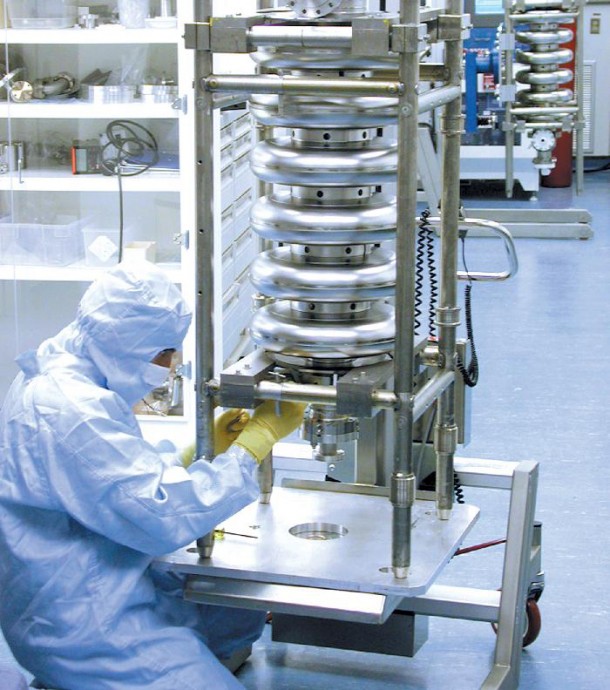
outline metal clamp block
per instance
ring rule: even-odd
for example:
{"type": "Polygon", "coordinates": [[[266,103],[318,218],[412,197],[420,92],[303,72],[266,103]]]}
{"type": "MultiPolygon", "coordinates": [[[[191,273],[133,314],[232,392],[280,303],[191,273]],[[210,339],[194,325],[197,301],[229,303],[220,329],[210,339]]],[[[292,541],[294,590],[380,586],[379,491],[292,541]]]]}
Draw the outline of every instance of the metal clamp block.
{"type": "Polygon", "coordinates": [[[249,29],[253,26],[262,22],[262,18],[254,17],[227,16],[229,17],[214,18],[211,24],[211,38],[210,40],[211,50],[216,53],[245,53],[250,52],[252,48],[249,43],[248,36],[249,29]]]}
{"type": "Polygon", "coordinates": [[[372,397],[373,391],[379,388],[393,375],[393,362],[386,362],[378,364],[354,369],[337,381],[337,399],[336,408],[337,414],[345,414],[358,417],[373,417],[376,412],[372,397]]]}
{"type": "Polygon", "coordinates": [[[436,24],[435,40],[440,41],[457,41],[463,39],[463,30],[467,29],[463,22],[464,16],[462,15],[442,15],[438,17],[436,24]]]}
{"type": "Polygon", "coordinates": [[[210,23],[192,23],[185,25],[185,49],[208,51],[210,50],[210,23]]]}
{"type": "Polygon", "coordinates": [[[498,42],[500,50],[507,51],[515,51],[515,37],[514,33],[501,33],[498,38],[498,42]]]}
{"type": "Polygon", "coordinates": [[[271,359],[261,350],[257,350],[224,370],[220,375],[220,403],[225,407],[252,408],[256,407],[255,390],[256,384],[263,379],[274,365],[271,359]]]}
{"type": "Polygon", "coordinates": [[[427,37],[427,27],[423,24],[413,24],[403,25],[397,24],[392,27],[391,38],[391,48],[392,52],[401,53],[409,53],[420,52],[425,46],[425,41],[427,37]]]}
{"type": "Polygon", "coordinates": [[[502,102],[514,102],[516,98],[516,85],[500,85],[499,90],[499,100],[502,102]]]}
{"type": "Polygon", "coordinates": [[[390,28],[391,24],[388,19],[376,17],[367,17],[365,18],[355,18],[352,23],[352,45],[351,52],[355,55],[381,55],[386,56],[390,49],[390,28]]]}

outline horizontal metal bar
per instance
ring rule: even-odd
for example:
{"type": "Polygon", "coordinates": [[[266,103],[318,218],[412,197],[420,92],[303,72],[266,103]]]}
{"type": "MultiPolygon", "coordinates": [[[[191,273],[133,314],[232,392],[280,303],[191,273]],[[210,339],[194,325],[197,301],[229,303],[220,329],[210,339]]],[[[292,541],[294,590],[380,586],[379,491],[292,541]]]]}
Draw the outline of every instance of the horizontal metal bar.
{"type": "Polygon", "coordinates": [[[547,12],[542,11],[538,12],[533,12],[529,11],[525,13],[509,14],[510,18],[516,23],[526,22],[528,23],[541,20],[551,20],[555,22],[564,21],[569,18],[574,18],[578,16],[578,13],[574,12],[563,12],[559,13],[551,11],[547,12]]]}
{"type": "Polygon", "coordinates": [[[519,463],[515,462],[455,457],[454,462],[454,468],[458,475],[461,485],[468,486],[511,490],[512,486],[512,479],[514,471],[519,463]]]}
{"type": "MultiPolygon", "coordinates": [[[[508,262],[508,269],[502,272],[495,272],[457,271],[457,276],[459,280],[468,280],[484,282],[495,282],[505,280],[515,275],[518,270],[518,261],[515,247],[511,233],[502,225],[498,222],[487,219],[471,218],[464,218],[459,221],[459,225],[460,229],[482,228],[498,236],[503,240],[508,262]]],[[[441,223],[441,217],[430,217],[427,219],[429,224],[438,227],[441,223]]]]}
{"type": "Polygon", "coordinates": [[[253,48],[268,46],[290,46],[316,48],[351,48],[352,42],[352,26],[331,26],[327,27],[315,26],[274,26],[258,25],[250,28],[247,36],[248,44],[253,48]]]}
{"type": "Polygon", "coordinates": [[[420,71],[420,81],[446,81],[448,77],[448,69],[444,63],[421,63],[419,67],[420,71]]]}
{"type": "Polygon", "coordinates": [[[292,614],[373,624],[382,624],[387,620],[401,600],[399,596],[350,591],[322,589],[324,588],[281,584],[275,584],[216,577],[189,576],[184,591],[184,598],[188,601],[241,608],[292,614]]]}
{"type": "Polygon", "coordinates": [[[268,75],[233,75],[229,76],[219,75],[212,75],[203,80],[203,87],[210,91],[219,91],[274,94],[288,93],[310,95],[318,95],[322,93],[329,93],[350,96],[379,96],[398,97],[402,92],[403,88],[400,82],[370,79],[340,79],[318,78],[304,78],[292,76],[268,75]]]}
{"type": "Polygon", "coordinates": [[[497,221],[506,226],[510,223],[550,223],[557,226],[563,222],[576,223],[591,223],[592,219],[591,213],[585,209],[568,208],[562,209],[500,208],[486,208],[467,208],[468,217],[497,221]]]}
{"type": "Polygon", "coordinates": [[[563,106],[551,107],[547,106],[541,107],[517,107],[511,108],[511,113],[515,115],[555,115],[563,113],[569,114],[578,112],[579,110],[578,106],[568,105],[570,106],[563,106]]]}
{"type": "Polygon", "coordinates": [[[455,377],[453,371],[439,371],[414,395],[413,417],[416,422],[425,412],[453,382],[455,377]]]}
{"type": "MultiPolygon", "coordinates": [[[[336,404],[337,390],[332,386],[309,384],[298,384],[290,382],[280,383],[261,381],[255,387],[254,395],[256,399],[269,400],[277,400],[318,404],[336,404]]],[[[397,404],[397,398],[393,391],[377,390],[371,394],[372,403],[375,407],[384,408],[394,408],[397,404]]]]}
{"type": "Polygon", "coordinates": [[[203,604],[220,605],[244,609],[268,611],[371,624],[383,624],[395,610],[430,616],[492,622],[497,622],[501,593],[496,590],[486,590],[463,587],[432,585],[425,594],[415,597],[402,598],[398,596],[339,590],[332,590],[316,587],[276,584],[216,577],[189,576],[184,591],[185,600],[203,604]]]}
{"type": "Polygon", "coordinates": [[[432,585],[426,594],[415,597],[403,599],[399,605],[398,610],[431,616],[491,622],[497,622],[499,614],[500,599],[501,593],[496,590],[487,590],[463,587],[438,585],[432,585]]]}
{"type": "Polygon", "coordinates": [[[213,107],[217,109],[234,106],[247,101],[247,96],[239,93],[230,93],[228,94],[215,94],[213,98],[213,107]]]}
{"type": "Polygon", "coordinates": [[[422,113],[441,106],[450,102],[461,96],[461,86],[443,86],[420,94],[418,100],[418,111],[422,113]]]}
{"type": "MultiPolygon", "coordinates": [[[[318,491],[333,492],[343,494],[353,494],[357,495],[389,497],[390,493],[389,487],[366,484],[359,484],[343,482],[332,482],[308,479],[298,479],[286,477],[281,480],[282,488],[303,489],[318,491]]],[[[435,492],[424,490],[416,490],[415,498],[419,501],[435,501],[435,492]]]]}

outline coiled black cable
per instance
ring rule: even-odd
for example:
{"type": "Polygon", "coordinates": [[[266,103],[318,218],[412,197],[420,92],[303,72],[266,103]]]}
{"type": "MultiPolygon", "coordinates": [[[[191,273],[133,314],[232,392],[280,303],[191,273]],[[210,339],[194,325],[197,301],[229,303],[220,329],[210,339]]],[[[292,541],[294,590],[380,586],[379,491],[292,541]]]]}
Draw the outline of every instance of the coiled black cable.
{"type": "Polygon", "coordinates": [[[421,322],[423,297],[424,267],[427,267],[430,290],[430,295],[428,313],[428,337],[434,338],[436,330],[435,321],[435,314],[438,295],[438,284],[434,251],[434,232],[428,221],[430,214],[430,209],[426,208],[421,214],[419,221],[416,250],[416,272],[414,317],[415,331],[418,332],[421,327],[421,322]]]}
{"type": "Polygon", "coordinates": [[[420,219],[420,229],[417,235],[416,250],[416,267],[415,282],[414,305],[414,330],[417,335],[421,327],[421,322],[420,318],[422,314],[423,293],[424,271],[425,239],[422,229],[422,224],[420,219]]]}
{"type": "Polygon", "coordinates": [[[429,332],[429,337],[436,337],[436,325],[435,321],[438,298],[438,283],[435,256],[434,253],[434,232],[432,228],[428,228],[427,235],[427,258],[430,293],[428,316],[429,332]]]}
{"type": "MultiPolygon", "coordinates": [[[[469,364],[467,368],[458,354],[456,361],[456,367],[460,372],[465,383],[468,387],[472,387],[476,386],[479,376],[479,365],[474,338],[472,319],[472,309],[471,300],[472,282],[469,277],[469,281],[465,288],[465,316],[467,337],[471,347],[471,356],[469,364]]],[[[468,275],[468,271],[465,256],[465,234],[461,235],[462,247],[462,258],[466,274],[468,275]]]]}
{"type": "Polygon", "coordinates": [[[102,148],[101,155],[101,167],[103,174],[117,176],[119,191],[119,252],[118,261],[122,261],[124,226],[124,210],[122,178],[134,176],[141,174],[148,170],[159,161],[158,145],[155,137],[146,127],[130,120],[114,120],[107,125],[106,134],[108,141],[102,148]]]}
{"type": "Polygon", "coordinates": [[[463,488],[459,480],[458,474],[454,471],[454,494],[456,503],[460,504],[464,504],[465,500],[463,488]]]}
{"type": "Polygon", "coordinates": [[[129,120],[113,120],[106,126],[106,134],[108,141],[102,149],[102,159],[101,166],[104,173],[108,175],[127,176],[133,176],[141,174],[156,164],[159,160],[158,144],[153,134],[144,126],[129,120]]]}

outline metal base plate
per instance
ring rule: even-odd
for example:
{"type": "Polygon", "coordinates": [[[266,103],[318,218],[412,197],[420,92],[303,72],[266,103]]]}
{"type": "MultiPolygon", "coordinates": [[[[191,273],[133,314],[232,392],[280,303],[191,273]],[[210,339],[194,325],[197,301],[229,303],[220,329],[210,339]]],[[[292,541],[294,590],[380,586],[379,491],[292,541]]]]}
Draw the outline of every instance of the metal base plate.
{"type": "Polygon", "coordinates": [[[225,531],[224,539],[216,541],[211,559],[200,559],[194,544],[157,560],[155,566],[186,574],[261,582],[405,596],[414,596],[425,593],[444,566],[451,558],[478,517],[478,508],[466,505],[455,505],[449,520],[442,521],[437,518],[434,504],[428,501],[417,501],[413,510],[412,549],[412,564],[406,579],[394,579],[391,562],[392,504],[384,497],[288,488],[275,488],[269,505],[253,503],[222,524],[225,531]],[[228,532],[251,536],[236,536],[228,532]]]}

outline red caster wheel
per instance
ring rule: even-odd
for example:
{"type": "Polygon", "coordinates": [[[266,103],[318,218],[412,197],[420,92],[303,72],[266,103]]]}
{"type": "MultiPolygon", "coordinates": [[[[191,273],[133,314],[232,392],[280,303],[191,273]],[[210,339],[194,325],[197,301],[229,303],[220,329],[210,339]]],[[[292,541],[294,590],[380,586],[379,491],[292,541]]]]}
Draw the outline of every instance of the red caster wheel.
{"type": "MultiPolygon", "coordinates": [[[[539,607],[535,599],[531,598],[526,601],[526,622],[523,636],[522,647],[525,648],[534,642],[537,638],[541,629],[541,615],[539,607]]],[[[491,623],[493,630],[497,633],[498,627],[497,623],[491,623]]]]}

